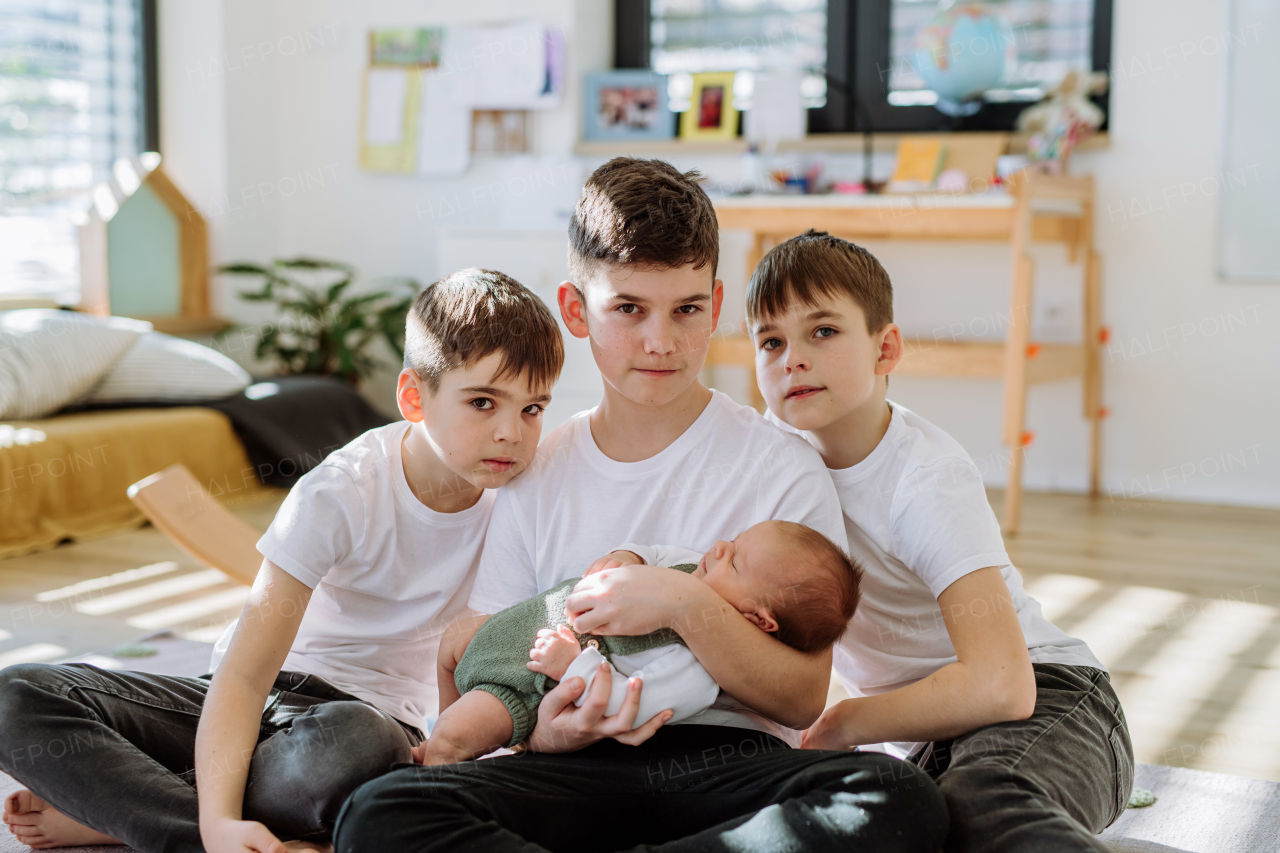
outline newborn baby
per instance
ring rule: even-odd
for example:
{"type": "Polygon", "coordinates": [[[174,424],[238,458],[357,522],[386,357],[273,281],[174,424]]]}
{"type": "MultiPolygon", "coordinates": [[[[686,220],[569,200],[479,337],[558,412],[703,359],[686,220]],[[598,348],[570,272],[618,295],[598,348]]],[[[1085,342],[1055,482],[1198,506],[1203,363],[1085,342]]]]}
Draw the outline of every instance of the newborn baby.
{"type": "MultiPolygon", "coordinates": [[[[684,720],[707,709],[717,698],[720,688],[696,660],[677,633],[669,629],[632,637],[575,635],[565,615],[565,603],[579,579],[572,578],[541,594],[492,616],[478,630],[455,667],[455,683],[462,698],[442,709],[427,744],[415,751],[425,765],[447,764],[470,759],[523,742],[534,728],[541,698],[565,678],[582,676],[587,685],[576,701],[581,706],[602,663],[608,661],[613,676],[607,715],[618,713],[630,676],[644,681],[636,727],[668,708],[674,712],[670,722],[684,720]]],[[[701,579],[757,626],[798,651],[815,652],[831,647],[840,637],[858,605],[860,569],[825,536],[801,524],[767,520],[748,529],[731,542],[720,541],[703,556],[683,548],[628,545],[610,555],[611,564],[643,564],[669,566],[701,579]]],[[[454,669],[441,659],[442,672],[454,669]]]]}

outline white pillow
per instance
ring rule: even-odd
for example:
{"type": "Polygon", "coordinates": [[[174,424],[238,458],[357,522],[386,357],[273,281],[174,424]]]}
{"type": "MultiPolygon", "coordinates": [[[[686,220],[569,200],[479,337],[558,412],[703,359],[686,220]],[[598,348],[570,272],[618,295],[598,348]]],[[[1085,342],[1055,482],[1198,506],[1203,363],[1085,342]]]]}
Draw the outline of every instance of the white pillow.
{"type": "Polygon", "coordinates": [[[151,323],[116,317],[104,317],[54,309],[22,309],[0,312],[0,419],[30,419],[44,417],[81,396],[107,373],[142,335],[151,330],[151,323]]]}
{"type": "Polygon", "coordinates": [[[191,402],[225,397],[240,391],[253,382],[251,376],[230,358],[212,349],[190,341],[155,332],[148,332],[140,337],[97,387],[93,388],[83,402],[96,403],[139,401],[191,402]]]}

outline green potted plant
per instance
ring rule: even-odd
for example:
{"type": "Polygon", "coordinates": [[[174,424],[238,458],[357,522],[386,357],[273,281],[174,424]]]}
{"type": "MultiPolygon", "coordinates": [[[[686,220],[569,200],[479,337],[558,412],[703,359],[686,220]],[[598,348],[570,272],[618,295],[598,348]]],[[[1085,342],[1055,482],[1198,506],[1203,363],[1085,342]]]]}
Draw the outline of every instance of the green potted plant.
{"type": "Polygon", "coordinates": [[[241,299],[274,303],[282,314],[281,322],[260,326],[255,351],[256,358],[275,360],[284,374],[311,374],[337,377],[356,385],[382,364],[368,349],[378,340],[384,340],[395,354],[403,359],[405,317],[421,286],[413,279],[396,279],[397,290],[347,295],[347,291],[355,277],[354,269],[341,263],[302,257],[273,261],[270,265],[242,262],[222,266],[221,273],[262,278],[261,289],[240,292],[241,299]],[[329,280],[316,287],[303,279],[329,280]]]}

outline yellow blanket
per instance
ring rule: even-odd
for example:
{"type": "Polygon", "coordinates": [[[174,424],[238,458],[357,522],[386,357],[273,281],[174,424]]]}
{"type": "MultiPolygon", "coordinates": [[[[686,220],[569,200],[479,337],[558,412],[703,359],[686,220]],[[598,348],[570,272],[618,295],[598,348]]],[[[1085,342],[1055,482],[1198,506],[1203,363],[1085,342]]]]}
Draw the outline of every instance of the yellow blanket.
{"type": "Polygon", "coordinates": [[[124,409],[72,414],[40,420],[0,423],[0,558],[51,548],[64,539],[77,539],[140,525],[145,519],[125,494],[129,485],[172,464],[182,462],[213,495],[229,505],[261,499],[277,491],[261,485],[226,415],[203,406],[161,409],[124,409]]]}

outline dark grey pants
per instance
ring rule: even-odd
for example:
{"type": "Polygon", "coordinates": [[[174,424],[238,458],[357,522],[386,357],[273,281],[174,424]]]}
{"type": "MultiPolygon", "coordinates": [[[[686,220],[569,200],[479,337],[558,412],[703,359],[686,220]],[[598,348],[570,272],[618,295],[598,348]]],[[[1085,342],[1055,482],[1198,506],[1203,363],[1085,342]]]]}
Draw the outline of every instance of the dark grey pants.
{"type": "Polygon", "coordinates": [[[883,754],[795,750],[773,736],[748,729],[695,725],[663,726],[646,743],[629,747],[609,738],[567,755],[526,753],[435,767],[403,766],[361,787],[349,798],[339,817],[334,836],[335,853],[575,853],[624,850],[634,853],[745,853],[874,851],[878,853],[937,853],[947,830],[947,810],[936,786],[920,768],[883,754]]]}
{"type": "Polygon", "coordinates": [[[1029,719],[984,727],[950,741],[932,743],[915,759],[937,782],[947,802],[951,827],[946,850],[1042,853],[1046,851],[1110,851],[1095,835],[1111,824],[1126,807],[1133,783],[1134,755],[1123,711],[1106,673],[1095,668],[1034,663],[1038,701],[1029,719]]]}
{"type": "MultiPolygon", "coordinates": [[[[211,676],[181,677],[104,670],[87,664],[20,664],[0,670],[0,767],[64,814],[145,852],[199,853],[204,850],[199,831],[193,752],[198,721],[211,676]]],[[[345,798],[358,786],[388,771],[394,763],[411,761],[411,747],[422,741],[422,733],[317,677],[283,670],[275,681],[262,714],[258,743],[251,759],[243,812],[244,818],[262,822],[282,838],[328,839],[345,798]]]]}

